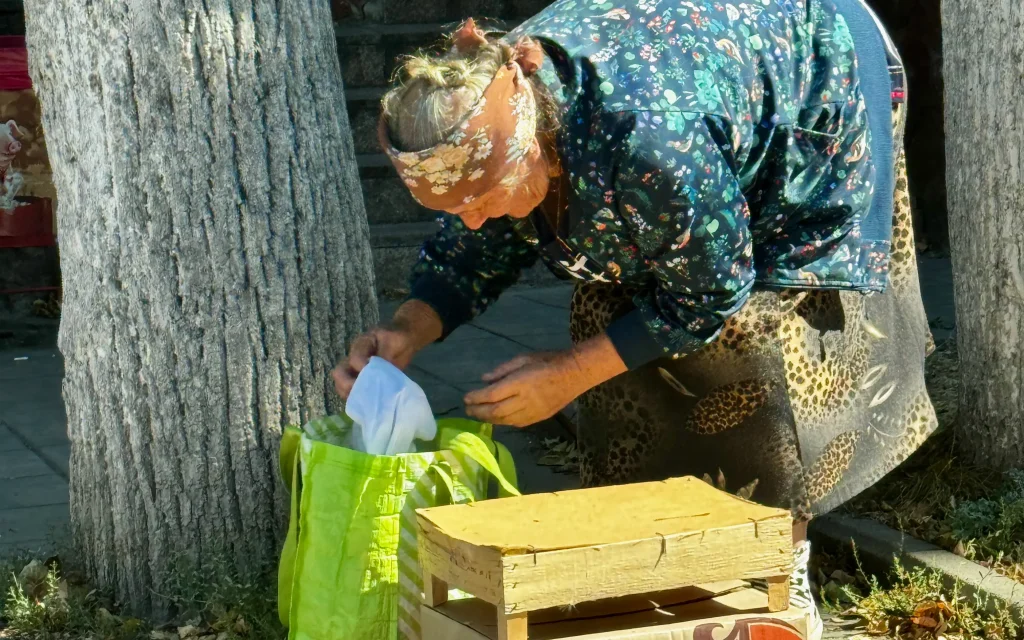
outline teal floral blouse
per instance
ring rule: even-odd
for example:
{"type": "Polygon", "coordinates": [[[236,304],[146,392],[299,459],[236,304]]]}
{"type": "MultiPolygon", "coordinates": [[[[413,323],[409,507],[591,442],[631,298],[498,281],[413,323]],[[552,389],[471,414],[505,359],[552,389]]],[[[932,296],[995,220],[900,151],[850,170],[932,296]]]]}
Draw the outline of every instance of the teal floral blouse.
{"type": "Polygon", "coordinates": [[[831,0],[613,0],[559,0],[507,36],[512,41],[525,34],[540,40],[549,58],[539,72],[561,109],[560,155],[572,189],[560,229],[550,229],[539,211],[526,220],[494,219],[474,233],[453,216],[440,216],[441,231],[425,244],[412,276],[411,297],[427,302],[442,316],[446,334],[483,311],[539,257],[562,277],[618,283],[639,288],[635,310],[608,328],[609,337],[631,370],[660,357],[681,357],[697,350],[717,336],[725,320],[743,306],[753,286],[827,288],[878,292],[887,286],[890,229],[866,234],[862,222],[871,205],[875,179],[870,132],[850,30],[831,0]]]}

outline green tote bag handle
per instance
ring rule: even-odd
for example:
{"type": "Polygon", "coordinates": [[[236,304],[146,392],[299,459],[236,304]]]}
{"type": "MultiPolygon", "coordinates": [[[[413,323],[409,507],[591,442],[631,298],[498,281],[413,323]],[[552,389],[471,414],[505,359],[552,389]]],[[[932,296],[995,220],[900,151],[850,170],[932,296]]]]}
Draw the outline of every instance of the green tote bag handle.
{"type": "Polygon", "coordinates": [[[287,486],[290,496],[290,506],[288,530],[280,560],[278,579],[278,609],[279,619],[286,628],[289,623],[289,619],[295,560],[297,551],[299,494],[299,448],[302,436],[302,430],[289,426],[282,436],[279,458],[281,475],[287,486]]]}
{"type": "Polygon", "coordinates": [[[494,453],[481,437],[474,433],[468,432],[462,432],[450,440],[447,444],[448,449],[474,461],[499,482],[499,497],[511,497],[520,495],[514,463],[510,453],[505,446],[491,439],[495,449],[494,453]]]}

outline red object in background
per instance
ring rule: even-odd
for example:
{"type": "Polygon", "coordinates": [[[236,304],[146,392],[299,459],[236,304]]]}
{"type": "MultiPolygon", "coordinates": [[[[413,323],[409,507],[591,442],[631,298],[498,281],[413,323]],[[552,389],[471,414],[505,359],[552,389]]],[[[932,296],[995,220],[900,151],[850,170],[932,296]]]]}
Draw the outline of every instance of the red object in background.
{"type": "Polygon", "coordinates": [[[0,91],[21,91],[31,89],[32,83],[28,69],[28,54],[25,43],[25,38],[21,36],[0,36],[0,91]]]}
{"type": "Polygon", "coordinates": [[[11,210],[0,210],[0,248],[54,246],[56,239],[54,234],[52,205],[50,199],[27,197],[18,199],[19,202],[28,203],[11,210]]]}
{"type": "MultiPolygon", "coordinates": [[[[0,210],[0,248],[27,247],[43,247],[55,245],[52,202],[48,198],[20,197],[16,200],[25,204],[12,210],[0,210]]],[[[32,83],[28,69],[28,55],[24,36],[0,36],[0,91],[16,92],[32,90],[32,83]]]]}

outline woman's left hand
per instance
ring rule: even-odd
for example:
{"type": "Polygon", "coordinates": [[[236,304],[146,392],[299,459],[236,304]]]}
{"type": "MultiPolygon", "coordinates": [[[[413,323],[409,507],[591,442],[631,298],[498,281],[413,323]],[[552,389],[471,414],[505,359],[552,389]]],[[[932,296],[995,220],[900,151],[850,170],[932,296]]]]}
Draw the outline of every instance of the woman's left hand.
{"type": "Polygon", "coordinates": [[[568,351],[526,354],[517,357],[484,376],[484,381],[490,383],[488,387],[468,393],[465,397],[468,415],[475,419],[496,424],[518,427],[526,427],[552,417],[590,387],[583,379],[583,373],[572,353],[568,351]]]}

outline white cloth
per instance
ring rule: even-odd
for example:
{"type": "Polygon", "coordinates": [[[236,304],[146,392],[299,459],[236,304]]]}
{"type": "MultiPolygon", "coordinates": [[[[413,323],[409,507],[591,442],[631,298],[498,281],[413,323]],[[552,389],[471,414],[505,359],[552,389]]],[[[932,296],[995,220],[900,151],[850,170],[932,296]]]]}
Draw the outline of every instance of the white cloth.
{"type": "Polygon", "coordinates": [[[436,423],[426,395],[420,387],[394,365],[379,357],[372,357],[369,363],[358,375],[346,404],[346,414],[353,422],[353,448],[375,455],[393,455],[412,452],[414,439],[429,440],[435,439],[437,431],[436,423]]]}

